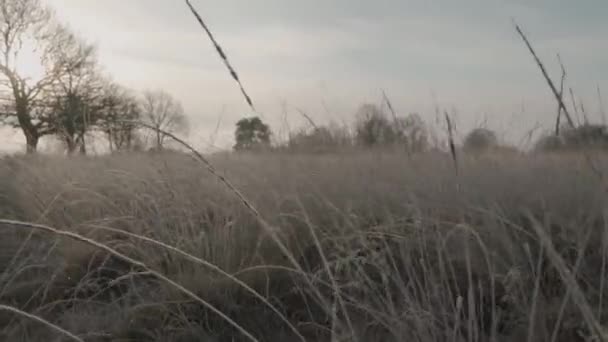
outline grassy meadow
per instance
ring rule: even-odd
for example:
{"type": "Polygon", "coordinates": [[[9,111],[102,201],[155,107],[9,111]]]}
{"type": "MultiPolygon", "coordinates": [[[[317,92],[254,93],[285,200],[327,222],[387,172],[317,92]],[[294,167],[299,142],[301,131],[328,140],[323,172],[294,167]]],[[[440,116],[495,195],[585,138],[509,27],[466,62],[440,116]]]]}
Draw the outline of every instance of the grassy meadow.
{"type": "Polygon", "coordinates": [[[608,317],[606,189],[601,172],[608,164],[604,156],[570,154],[461,156],[457,173],[449,155],[429,153],[411,156],[395,152],[349,152],[330,154],[302,154],[272,153],[219,155],[211,158],[219,174],[224,175],[246,200],[251,208],[193,158],[182,153],[137,153],[97,157],[20,156],[0,160],[0,214],[5,220],[0,223],[0,304],[37,316],[42,322],[0,309],[0,341],[455,341],[605,341],[601,327],[608,317]]]}

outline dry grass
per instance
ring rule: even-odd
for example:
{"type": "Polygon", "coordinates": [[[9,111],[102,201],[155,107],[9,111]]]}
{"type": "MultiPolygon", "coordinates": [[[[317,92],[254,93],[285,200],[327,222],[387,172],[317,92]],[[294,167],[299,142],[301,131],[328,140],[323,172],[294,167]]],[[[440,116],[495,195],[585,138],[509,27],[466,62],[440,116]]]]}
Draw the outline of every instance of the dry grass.
{"type": "MultiPolygon", "coordinates": [[[[606,191],[583,157],[565,155],[481,157],[469,160],[464,154],[459,161],[459,174],[455,176],[450,155],[424,155],[409,157],[393,153],[352,152],[317,156],[270,154],[213,156],[216,172],[226,176],[275,230],[271,234],[234,195],[188,156],[170,153],[122,155],[99,158],[28,157],[0,160],[0,211],[4,218],[37,223],[69,233],[57,235],[27,230],[11,224],[0,224],[0,305],[31,314],[86,341],[220,341],[245,340],[284,341],[299,339],[310,341],[571,341],[600,340],[606,320],[606,191]],[[277,244],[277,238],[299,264],[296,268],[277,244]],[[74,241],[74,234],[95,242],[74,241]]],[[[6,312],[0,314],[0,339],[14,341],[48,341],[52,329],[6,312]]],[[[605,168],[608,162],[598,155],[597,166],[605,168]]]]}

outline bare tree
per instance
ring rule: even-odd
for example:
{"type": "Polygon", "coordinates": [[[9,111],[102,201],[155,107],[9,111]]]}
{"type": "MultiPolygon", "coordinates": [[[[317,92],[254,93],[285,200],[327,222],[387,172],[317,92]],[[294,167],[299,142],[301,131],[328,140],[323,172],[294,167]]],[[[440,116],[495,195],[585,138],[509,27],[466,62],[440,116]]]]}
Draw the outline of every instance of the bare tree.
{"type": "Polygon", "coordinates": [[[372,146],[383,145],[394,142],[396,137],[392,122],[386,113],[378,106],[374,104],[364,104],[358,109],[355,127],[355,135],[358,143],[364,146],[372,146]]]}
{"type": "Polygon", "coordinates": [[[355,126],[355,137],[357,142],[361,145],[369,147],[374,146],[400,145],[405,147],[408,152],[420,152],[425,150],[428,146],[428,136],[426,127],[420,116],[416,114],[411,114],[405,117],[398,117],[392,109],[392,118],[379,106],[372,104],[364,104],[359,109],[355,126]]]}
{"type": "Polygon", "coordinates": [[[46,97],[49,90],[59,77],[72,67],[79,64],[78,58],[74,58],[69,47],[77,44],[77,40],[72,33],[55,21],[51,12],[41,4],[41,0],[0,0],[0,86],[2,106],[0,117],[3,123],[21,129],[25,137],[28,152],[34,152],[41,136],[54,134],[54,128],[50,125],[48,103],[46,97]],[[28,69],[36,68],[42,71],[38,78],[28,75],[28,69]],[[27,64],[22,64],[23,59],[30,59],[27,64]],[[36,56],[33,60],[30,56],[36,56]]]}
{"type": "Polygon", "coordinates": [[[79,145],[81,153],[86,153],[85,135],[102,119],[103,112],[102,93],[104,81],[98,70],[94,47],[83,42],[74,42],[59,52],[65,68],[58,77],[49,91],[47,91],[50,103],[49,125],[65,144],[69,153],[74,153],[79,145]]]}
{"type": "Polygon", "coordinates": [[[159,131],[161,130],[172,133],[175,132],[184,132],[188,129],[187,120],[182,105],[168,93],[162,90],[148,91],[144,92],[143,100],[141,106],[142,121],[154,128],[155,144],[155,148],[159,150],[163,149],[165,140],[165,136],[159,131]]]}
{"type": "Polygon", "coordinates": [[[417,113],[412,113],[405,117],[394,117],[394,130],[396,133],[396,138],[397,142],[405,146],[408,152],[413,153],[423,152],[429,148],[429,136],[427,127],[421,117],[417,113]]]}
{"type": "Polygon", "coordinates": [[[287,146],[290,150],[305,152],[320,152],[333,151],[351,146],[352,142],[351,132],[349,132],[347,127],[343,127],[334,122],[326,126],[319,126],[311,130],[302,130],[294,134],[290,134],[287,146]]]}
{"type": "Polygon", "coordinates": [[[102,99],[102,113],[99,125],[100,129],[106,136],[109,146],[111,152],[123,150],[128,150],[135,149],[137,144],[140,140],[137,129],[137,121],[139,121],[141,116],[141,110],[140,105],[136,97],[128,90],[114,83],[107,83],[103,90],[102,99]]]}

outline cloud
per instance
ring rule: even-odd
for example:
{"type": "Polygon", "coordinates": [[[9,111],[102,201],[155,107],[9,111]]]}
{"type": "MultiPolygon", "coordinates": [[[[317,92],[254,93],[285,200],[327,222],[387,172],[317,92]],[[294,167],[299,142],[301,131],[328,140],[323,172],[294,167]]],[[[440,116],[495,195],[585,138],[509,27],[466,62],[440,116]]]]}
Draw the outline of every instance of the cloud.
{"type": "MultiPolygon", "coordinates": [[[[329,120],[321,102],[331,104],[335,117],[348,117],[360,102],[376,100],[382,87],[393,94],[393,102],[402,111],[434,111],[430,91],[435,91],[443,105],[460,108],[465,122],[472,122],[484,112],[499,120],[519,110],[523,101],[529,109],[522,122],[551,118],[554,111],[553,100],[527,51],[513,30],[510,18],[515,18],[524,28],[551,72],[557,76],[559,69],[554,56],[559,52],[567,65],[570,81],[582,98],[591,98],[598,83],[608,90],[608,45],[604,42],[608,29],[604,16],[608,9],[608,2],[601,0],[574,2],[567,0],[467,0],[463,1],[383,0],[286,1],[282,0],[193,0],[233,63],[256,102],[275,122],[280,116],[280,102],[286,101],[294,106],[311,108],[311,115],[320,120],[329,120]]],[[[153,0],[107,0],[103,2],[75,0],[47,0],[72,27],[86,37],[99,43],[101,61],[116,79],[136,89],[163,87],[176,95],[204,129],[210,129],[222,106],[226,106],[226,125],[230,125],[248,110],[239,93],[203,32],[181,1],[153,0]]]]}

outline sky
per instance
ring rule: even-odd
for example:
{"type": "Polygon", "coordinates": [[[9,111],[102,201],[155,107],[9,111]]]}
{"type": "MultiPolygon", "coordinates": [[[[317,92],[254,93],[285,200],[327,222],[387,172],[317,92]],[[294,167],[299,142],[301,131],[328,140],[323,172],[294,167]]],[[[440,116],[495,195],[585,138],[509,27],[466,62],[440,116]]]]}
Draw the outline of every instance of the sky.
{"type": "MultiPolygon", "coordinates": [[[[429,124],[435,121],[435,107],[453,112],[460,132],[482,124],[498,131],[507,140],[516,143],[532,128],[550,129],[556,110],[555,102],[534,62],[514,30],[512,18],[522,26],[554,78],[560,79],[556,53],[560,54],[568,70],[568,82],[592,119],[599,118],[598,88],[608,90],[608,0],[436,0],[307,0],[192,0],[232,62],[254,102],[259,115],[273,126],[276,134],[305,125],[296,110],[304,110],[319,123],[352,121],[357,107],[363,103],[380,101],[384,89],[400,115],[418,112],[429,124]]],[[[189,138],[195,145],[206,144],[219,124],[216,145],[230,147],[235,121],[252,114],[203,31],[182,0],[46,0],[61,19],[83,38],[98,45],[100,64],[116,81],[136,90],[163,88],[183,103],[192,125],[189,138]]]]}

